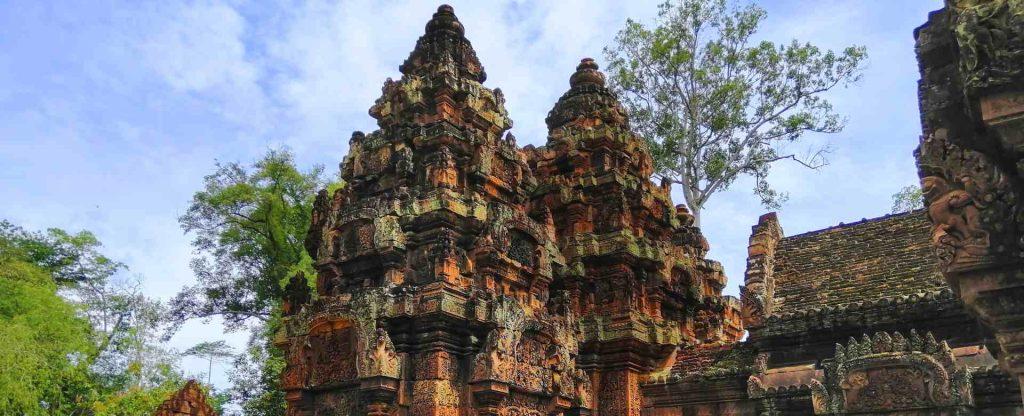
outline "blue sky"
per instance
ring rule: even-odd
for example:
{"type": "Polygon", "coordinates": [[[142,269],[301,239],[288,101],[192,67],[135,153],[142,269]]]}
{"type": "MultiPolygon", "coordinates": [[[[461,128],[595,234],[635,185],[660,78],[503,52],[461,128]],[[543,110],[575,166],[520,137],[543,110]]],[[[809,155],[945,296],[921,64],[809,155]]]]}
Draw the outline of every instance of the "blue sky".
{"type": "MultiPolygon", "coordinates": [[[[319,163],[333,170],[347,151],[347,139],[353,130],[373,131],[374,122],[366,113],[387,77],[399,77],[398,70],[438,3],[401,1],[283,2],[209,1],[179,3],[92,0],[75,2],[0,1],[0,187],[3,197],[0,216],[28,228],[91,229],[105,244],[107,253],[131,266],[130,274],[142,277],[146,293],[166,299],[194,279],[188,265],[192,250],[176,221],[216,160],[249,162],[271,148],[290,147],[304,167],[319,163]]],[[[781,164],[770,179],[791,197],[778,214],[787,235],[887,214],[894,192],[917,181],[912,154],[920,132],[916,94],[917,71],[911,30],[925,21],[928,12],[941,7],[941,0],[776,0],[759,2],[769,14],[760,36],[781,43],[796,38],[834,50],[853,44],[867,46],[870,57],[862,82],[829,95],[849,125],[837,135],[809,138],[808,144],[832,143],[831,165],[818,172],[781,164]]],[[[564,90],[576,63],[584,56],[598,57],[627,17],[650,22],[657,1],[452,1],[489,75],[486,85],[504,90],[519,144],[544,144],[544,116],[564,90]]],[[[710,201],[703,216],[704,231],[713,246],[709,256],[723,262],[730,280],[727,293],[735,294],[742,279],[749,228],[765,210],[751,194],[752,181],[742,180],[710,201]]],[[[225,339],[237,346],[244,345],[245,334],[223,334],[218,322],[195,322],[170,342],[181,350],[201,340],[225,339]]],[[[206,371],[203,362],[187,359],[183,363],[189,373],[206,371]]],[[[214,383],[226,387],[222,369],[214,371],[214,383]]]]}

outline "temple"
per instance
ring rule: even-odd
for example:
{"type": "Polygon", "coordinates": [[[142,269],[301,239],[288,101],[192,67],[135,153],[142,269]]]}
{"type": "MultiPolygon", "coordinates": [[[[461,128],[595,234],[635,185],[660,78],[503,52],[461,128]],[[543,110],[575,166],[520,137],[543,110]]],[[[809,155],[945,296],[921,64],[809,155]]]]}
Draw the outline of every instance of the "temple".
{"type": "Polygon", "coordinates": [[[1021,213],[1019,206],[1024,89],[1020,80],[1024,7],[1020,1],[951,1],[916,32],[922,75],[921,88],[924,137],[918,156],[929,208],[786,237],[776,214],[765,214],[752,229],[741,299],[721,295],[727,281],[720,264],[705,257],[709,246],[685,206],[672,203],[668,185],[652,184],[653,160],[595,61],[587,58],[567,74],[569,87],[548,114],[546,145],[518,147],[501,90],[485,87],[486,73],[451,6],[440,6],[401,68],[401,79],[387,80],[369,112],[379,127],[371,133],[353,132],[342,166],[343,188],[318,194],[305,247],[316,261],[315,293],[299,275],[286,286],[283,329],[274,340],[288,360],[281,379],[290,415],[604,415],[1015,415],[1022,411],[1018,378],[1024,371],[1021,213]]]}

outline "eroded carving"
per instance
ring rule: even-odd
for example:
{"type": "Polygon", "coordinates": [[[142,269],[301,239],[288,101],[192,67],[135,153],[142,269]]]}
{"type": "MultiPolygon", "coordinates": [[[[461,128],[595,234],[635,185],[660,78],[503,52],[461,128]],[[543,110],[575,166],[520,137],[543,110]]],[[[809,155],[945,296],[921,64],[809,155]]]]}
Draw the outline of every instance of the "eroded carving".
{"type": "Polygon", "coordinates": [[[952,351],[946,342],[937,342],[930,332],[923,337],[912,330],[908,338],[897,332],[892,334],[881,332],[858,341],[851,338],[845,346],[837,344],[834,360],[825,365],[825,378],[811,384],[815,414],[828,415],[868,412],[890,412],[923,408],[958,408],[972,405],[970,370],[957,366],[952,351]]]}

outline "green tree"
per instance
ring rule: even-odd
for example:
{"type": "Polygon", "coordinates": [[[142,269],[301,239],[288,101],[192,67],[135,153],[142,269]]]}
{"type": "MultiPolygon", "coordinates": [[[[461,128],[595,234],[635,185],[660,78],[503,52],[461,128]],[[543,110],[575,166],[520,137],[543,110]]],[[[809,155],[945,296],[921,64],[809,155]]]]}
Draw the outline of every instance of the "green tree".
{"type": "Polygon", "coordinates": [[[312,207],[316,192],[328,185],[321,167],[300,171],[289,151],[269,151],[263,158],[250,166],[234,163],[218,163],[214,172],[205,178],[205,188],[194,195],[189,209],[179,220],[183,230],[192,234],[196,257],[191,264],[200,284],[184,289],[171,303],[173,320],[179,323],[196,318],[223,317],[227,330],[239,330],[254,321],[247,350],[236,358],[234,371],[229,373],[233,386],[230,393],[248,415],[284,415],[284,397],[277,385],[280,371],[284,366],[283,354],[272,345],[271,338],[278,328],[283,288],[289,278],[301,270],[307,276],[315,276],[311,259],[303,245],[311,220],[312,207]]]}
{"type": "Polygon", "coordinates": [[[172,301],[171,316],[178,323],[195,318],[222,317],[229,330],[239,329],[252,320],[264,323],[269,321],[283,294],[283,282],[300,270],[313,276],[312,261],[302,244],[311,221],[311,213],[316,191],[325,185],[320,166],[304,172],[296,168],[293,156],[287,151],[272,151],[249,168],[239,163],[217,163],[215,172],[205,177],[205,188],[195,194],[187,212],[178,219],[184,231],[194,234],[193,246],[197,255],[191,264],[200,285],[185,288],[172,301]]]}
{"type": "Polygon", "coordinates": [[[726,189],[740,176],[750,175],[755,178],[754,192],[766,207],[777,207],[787,197],[772,188],[767,180],[770,169],[775,162],[789,160],[817,170],[826,164],[826,147],[801,155],[785,151],[787,145],[799,140],[808,132],[837,133],[845,126],[822,93],[859,79],[866,48],[852,46],[839,53],[822,50],[810,44],[793,41],[787,45],[753,41],[753,37],[766,15],[758,6],[732,7],[724,0],[680,0],[665,2],[660,6],[656,24],[652,29],[630,19],[616,37],[614,45],[605,49],[612,86],[629,110],[633,124],[648,141],[655,160],[657,173],[665,180],[681,185],[686,202],[700,224],[700,213],[711,196],[726,189]]]}
{"type": "Polygon", "coordinates": [[[182,354],[186,356],[194,356],[208,359],[208,375],[207,385],[211,385],[212,373],[212,366],[215,361],[219,361],[228,358],[234,357],[234,351],[226,342],[222,340],[212,341],[202,342],[190,348],[182,354]]]}
{"type": "Polygon", "coordinates": [[[911,185],[903,188],[892,196],[893,202],[891,213],[895,214],[919,209],[924,207],[924,199],[922,189],[917,185],[911,185]]]}
{"type": "Polygon", "coordinates": [[[184,381],[181,376],[174,368],[167,366],[161,366],[160,371],[164,372],[165,377],[159,384],[147,387],[137,386],[130,386],[123,390],[112,392],[101,397],[92,404],[91,410],[95,416],[125,416],[150,415],[164,401],[171,396],[183,385],[184,381]]]}
{"type": "Polygon", "coordinates": [[[0,294],[0,360],[0,414],[37,415],[69,415],[82,414],[82,404],[90,402],[96,391],[90,381],[86,357],[92,356],[96,348],[91,341],[91,329],[88,321],[79,316],[77,308],[60,297],[55,277],[45,264],[37,263],[36,248],[22,244],[23,231],[7,222],[0,222],[0,294]]]}
{"type": "Polygon", "coordinates": [[[180,380],[175,356],[158,345],[157,329],[163,321],[161,304],[142,295],[137,283],[112,278],[126,266],[99,253],[101,245],[94,235],[85,231],[73,234],[57,229],[32,233],[5,221],[0,221],[0,294],[0,356],[0,406],[0,414],[105,415],[129,415],[148,414],[175,389],[180,380]]]}
{"type": "Polygon", "coordinates": [[[247,349],[237,356],[228,373],[232,386],[230,390],[231,400],[240,404],[243,414],[251,416],[266,416],[283,415],[286,409],[284,395],[278,384],[280,375],[285,366],[283,354],[278,348],[273,347],[269,341],[273,335],[272,329],[278,327],[275,322],[264,327],[263,332],[254,332],[248,343],[247,349]]]}
{"type": "Polygon", "coordinates": [[[10,245],[17,247],[23,259],[48,272],[59,288],[77,288],[85,285],[105,283],[108,279],[126,268],[125,264],[113,260],[100,253],[99,249],[102,245],[92,232],[83,231],[73,234],[57,228],[48,229],[45,233],[27,231],[4,220],[0,225],[0,235],[8,241],[10,245]]]}

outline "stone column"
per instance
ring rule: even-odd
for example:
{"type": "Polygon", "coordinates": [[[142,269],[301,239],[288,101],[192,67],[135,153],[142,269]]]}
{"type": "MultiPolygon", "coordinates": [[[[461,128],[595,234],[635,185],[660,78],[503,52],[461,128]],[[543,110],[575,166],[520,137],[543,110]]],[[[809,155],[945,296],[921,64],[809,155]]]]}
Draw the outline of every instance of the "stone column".
{"type": "Polygon", "coordinates": [[[637,371],[626,368],[601,371],[598,393],[598,414],[602,416],[641,416],[642,398],[639,384],[640,380],[640,375],[637,371]]]}
{"type": "Polygon", "coordinates": [[[459,411],[461,404],[460,390],[455,379],[459,374],[455,358],[450,352],[441,350],[419,352],[415,365],[413,387],[413,400],[411,404],[409,416],[459,416],[459,411]]]}
{"type": "Polygon", "coordinates": [[[915,153],[930,218],[933,224],[932,239],[941,262],[943,273],[970,312],[992,331],[999,346],[995,351],[1004,369],[1024,383],[1024,203],[1024,50],[1017,49],[1024,39],[1024,3],[1008,0],[946,0],[946,8],[930,15],[929,22],[915,32],[921,73],[920,92],[923,130],[921,145],[915,153]]]}
{"type": "Polygon", "coordinates": [[[783,235],[776,213],[772,212],[761,216],[757,225],[753,226],[749,240],[747,266],[745,274],[744,283],[740,290],[741,296],[741,310],[743,325],[748,328],[758,328],[762,326],[764,318],[772,313],[775,282],[773,276],[775,249],[783,235]]]}

